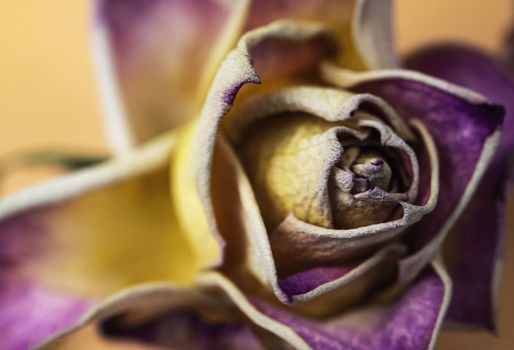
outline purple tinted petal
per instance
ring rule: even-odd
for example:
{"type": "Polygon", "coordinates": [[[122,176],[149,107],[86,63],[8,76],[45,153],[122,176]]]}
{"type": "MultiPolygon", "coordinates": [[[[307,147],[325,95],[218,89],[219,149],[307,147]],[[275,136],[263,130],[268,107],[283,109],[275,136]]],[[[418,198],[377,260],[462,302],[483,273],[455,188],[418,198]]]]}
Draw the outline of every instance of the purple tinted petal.
{"type": "MultiPolygon", "coordinates": [[[[156,271],[171,257],[177,258],[180,254],[163,253],[161,262],[152,261],[152,257],[157,256],[158,246],[174,246],[185,252],[184,246],[170,243],[162,244],[157,237],[180,237],[173,223],[166,228],[166,222],[171,219],[167,187],[168,175],[166,171],[170,148],[166,146],[139,159],[136,152],[124,161],[107,163],[53,180],[13,194],[0,200],[0,348],[5,349],[32,346],[75,325],[79,318],[102,298],[133,284],[159,280],[175,280],[169,277],[151,277],[142,275],[156,271]],[[157,165],[145,162],[160,152],[162,159],[153,158],[157,165]],[[126,275],[136,273],[142,279],[136,280],[126,275]],[[151,222],[158,222],[157,230],[152,230],[151,222]],[[138,255],[145,252],[150,255],[138,259],[138,255]],[[150,196],[153,187],[158,197],[150,196]],[[146,242],[156,245],[152,247],[144,246],[146,242]],[[122,220],[116,218],[117,213],[122,216],[122,220]],[[159,213],[163,215],[159,218],[153,217],[159,213]],[[162,234],[151,235],[162,230],[162,234]]],[[[191,266],[191,259],[185,258],[186,264],[191,266]]],[[[179,274],[183,277],[184,271],[180,270],[179,274]]]]}
{"type": "Polygon", "coordinates": [[[358,265],[356,264],[349,266],[325,267],[320,267],[314,268],[300,272],[278,281],[278,283],[283,292],[289,297],[295,295],[307,293],[319,286],[342,277],[358,265]]]}
{"type": "Polygon", "coordinates": [[[306,319],[258,300],[254,300],[255,305],[263,313],[289,326],[295,331],[314,349],[325,349],[329,350],[342,349],[357,349],[361,350],[372,349],[408,349],[412,350],[428,348],[439,326],[441,316],[445,310],[445,302],[448,291],[446,281],[441,277],[430,267],[424,270],[408,291],[392,304],[361,308],[342,316],[325,321],[317,321],[306,319]]]}
{"type": "Polygon", "coordinates": [[[10,350],[27,349],[36,345],[50,336],[72,325],[92,306],[93,302],[82,298],[42,287],[34,282],[20,275],[20,271],[16,271],[25,261],[37,256],[44,245],[35,243],[36,241],[43,242],[48,238],[47,232],[22,216],[16,216],[1,223],[0,230],[0,324],[2,349],[10,350]],[[20,232],[26,233],[31,232],[37,239],[32,240],[25,236],[23,238],[20,232]]]}
{"type": "Polygon", "coordinates": [[[505,204],[504,197],[506,172],[489,172],[483,180],[468,208],[460,219],[450,236],[450,256],[448,260],[448,269],[454,284],[454,297],[451,302],[447,318],[452,321],[495,330],[496,326],[496,307],[499,278],[501,272],[500,263],[503,256],[505,241],[505,204]]]}
{"type": "Polygon", "coordinates": [[[76,323],[92,306],[93,302],[88,300],[43,288],[29,281],[17,279],[2,272],[0,276],[0,324],[2,349],[9,350],[22,350],[32,348],[41,342],[76,323]]]}
{"type": "Polygon", "coordinates": [[[470,205],[457,225],[458,229],[453,231],[452,244],[455,256],[451,260],[449,271],[454,282],[454,298],[450,305],[448,316],[450,320],[495,329],[495,292],[499,271],[497,262],[501,259],[505,240],[504,233],[504,188],[507,177],[506,159],[514,144],[514,82],[490,57],[472,48],[443,46],[418,52],[408,60],[408,65],[412,68],[478,91],[492,100],[504,104],[506,111],[502,140],[495,158],[492,163],[470,205]]]}
{"type": "Polygon", "coordinates": [[[416,239],[413,243],[415,247],[422,247],[435,236],[459,203],[474,173],[487,141],[501,126],[504,111],[500,106],[487,103],[474,104],[460,97],[419,81],[396,78],[391,78],[364,83],[357,86],[357,90],[370,92],[383,98],[387,101],[404,117],[418,119],[424,124],[432,135],[437,145],[441,165],[440,178],[440,193],[438,203],[434,211],[425,217],[419,227],[423,229],[410,236],[416,239]]]}
{"type": "Polygon", "coordinates": [[[511,151],[514,144],[514,98],[514,82],[510,75],[490,57],[484,53],[473,48],[458,46],[440,46],[421,51],[408,58],[406,63],[408,67],[468,88],[481,93],[492,101],[505,107],[506,111],[502,132],[502,140],[496,157],[503,157],[505,152],[511,151]]]}
{"type": "Polygon", "coordinates": [[[96,0],[97,4],[94,41],[100,84],[104,99],[107,126],[117,151],[125,151],[136,144],[147,140],[192,117],[199,107],[197,103],[205,84],[203,80],[208,74],[209,66],[225,25],[228,21],[231,10],[220,2],[209,0],[96,0]]]}

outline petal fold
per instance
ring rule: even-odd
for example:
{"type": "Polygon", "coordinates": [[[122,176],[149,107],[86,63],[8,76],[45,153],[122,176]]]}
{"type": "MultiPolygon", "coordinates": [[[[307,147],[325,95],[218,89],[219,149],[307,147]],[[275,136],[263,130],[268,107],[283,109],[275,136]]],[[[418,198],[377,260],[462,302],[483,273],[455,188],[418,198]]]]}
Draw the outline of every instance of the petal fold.
{"type": "MultiPolygon", "coordinates": [[[[219,266],[223,258],[223,253],[209,247],[223,247],[224,241],[214,211],[211,188],[212,165],[216,147],[217,135],[222,120],[232,108],[236,96],[241,88],[250,83],[259,83],[261,78],[256,72],[256,66],[262,70],[263,78],[268,78],[273,81],[274,75],[281,68],[274,64],[275,60],[265,59],[266,50],[280,48],[278,55],[292,63],[285,75],[304,74],[311,71],[326,51],[326,33],[320,25],[311,23],[288,21],[280,21],[247,33],[241,39],[235,49],[231,51],[219,70],[199,119],[191,123],[182,131],[174,160],[175,164],[171,180],[174,191],[174,201],[182,227],[192,236],[197,232],[207,240],[205,266],[219,266]],[[302,60],[298,56],[292,57],[290,48],[300,49],[302,60]],[[318,50],[311,50],[314,46],[318,50]],[[196,220],[189,220],[192,216],[196,220]]],[[[271,54],[277,51],[271,50],[271,54]]],[[[280,81],[282,77],[275,79],[280,81]]]]}
{"type": "Polygon", "coordinates": [[[93,37],[93,48],[104,107],[106,128],[114,151],[119,154],[127,153],[134,146],[195,116],[204,97],[205,83],[209,84],[213,73],[226,53],[235,43],[240,35],[243,23],[247,13],[248,1],[227,2],[211,0],[148,0],[97,0],[93,37]]]}
{"type": "Polygon", "coordinates": [[[70,326],[101,299],[125,287],[150,281],[171,281],[181,284],[192,283],[199,266],[191,254],[190,247],[176,224],[169,198],[168,179],[168,163],[174,143],[174,135],[165,135],[128,156],[112,160],[8,196],[0,202],[0,239],[2,248],[0,252],[0,321],[3,332],[2,341],[5,349],[18,349],[33,346],[52,334],[70,326]],[[29,324],[31,331],[29,335],[21,333],[29,324]]]}
{"type": "Polygon", "coordinates": [[[49,340],[41,349],[59,349],[59,344],[65,345],[68,338],[85,326],[92,324],[102,325],[106,335],[136,339],[152,344],[169,347],[191,349],[208,345],[211,348],[233,349],[250,348],[248,349],[277,348],[311,349],[293,330],[260,312],[250,302],[229,280],[217,273],[209,273],[199,276],[195,285],[187,288],[171,284],[152,284],[128,289],[111,297],[83,318],[78,323],[61,334],[49,340]]]}
{"type": "Polygon", "coordinates": [[[243,346],[250,349],[270,348],[277,349],[287,348],[302,349],[360,349],[364,350],[389,349],[433,349],[451,293],[451,283],[439,261],[433,261],[414,282],[409,290],[398,298],[366,305],[342,315],[323,320],[309,318],[296,314],[292,308],[286,309],[252,295],[244,295],[228,280],[218,273],[210,273],[199,277],[194,287],[185,288],[167,284],[157,284],[134,288],[114,296],[67,331],[49,341],[44,349],[59,349],[58,344],[65,344],[68,337],[87,324],[102,324],[107,335],[136,339],[154,345],[191,348],[207,344],[211,347],[220,346],[225,349],[237,349],[243,346]]]}
{"type": "Polygon", "coordinates": [[[414,71],[404,70],[381,70],[361,73],[340,69],[330,64],[323,66],[323,73],[328,82],[357,91],[371,92],[387,101],[406,119],[417,119],[424,125],[435,140],[440,160],[441,169],[439,202],[435,210],[424,218],[414,230],[409,243],[415,252],[401,262],[399,279],[404,284],[413,279],[422,268],[435,254],[450,230],[455,224],[472,198],[494,156],[499,143],[501,126],[503,121],[504,108],[490,101],[484,96],[458,85],[414,71]]]}
{"type": "Polygon", "coordinates": [[[346,67],[354,69],[365,69],[394,68],[398,66],[395,54],[392,26],[392,0],[305,0],[300,1],[288,0],[273,1],[267,0],[251,2],[248,20],[244,31],[256,28],[284,18],[298,20],[305,20],[319,23],[326,27],[333,35],[340,50],[338,57],[338,62],[346,67]]]}
{"type": "Polygon", "coordinates": [[[449,272],[454,282],[454,297],[449,308],[448,319],[455,322],[494,329],[496,325],[496,314],[498,293],[505,239],[505,187],[508,176],[512,174],[512,170],[507,169],[509,156],[514,146],[514,81],[501,66],[485,53],[473,48],[453,45],[431,47],[415,53],[407,59],[406,63],[408,67],[474,90],[505,106],[506,112],[501,141],[497,152],[477,191],[463,215],[450,234],[447,246],[449,272]]]}
{"type": "Polygon", "coordinates": [[[321,321],[303,318],[288,311],[279,309],[265,303],[257,301],[255,303],[260,311],[276,320],[289,326],[314,349],[357,349],[361,350],[392,349],[408,349],[417,350],[434,348],[437,337],[451,294],[451,282],[443,268],[437,261],[422,272],[406,292],[397,299],[384,304],[373,304],[361,307],[342,315],[321,321]]]}

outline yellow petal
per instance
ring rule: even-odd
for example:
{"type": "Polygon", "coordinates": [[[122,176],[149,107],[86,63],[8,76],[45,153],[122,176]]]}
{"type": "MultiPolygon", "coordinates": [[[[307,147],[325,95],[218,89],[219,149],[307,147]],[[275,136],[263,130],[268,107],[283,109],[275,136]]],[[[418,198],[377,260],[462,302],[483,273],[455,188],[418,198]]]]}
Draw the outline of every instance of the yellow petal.
{"type": "Polygon", "coordinates": [[[9,243],[9,259],[12,259],[16,275],[40,285],[89,297],[102,297],[118,290],[135,284],[152,281],[172,281],[179,284],[189,284],[197,274],[199,266],[192,253],[184,234],[177,225],[169,196],[168,165],[172,142],[169,137],[142,148],[130,157],[115,160],[12,195],[0,203],[0,238],[9,243]]]}
{"type": "Polygon", "coordinates": [[[177,144],[172,157],[171,164],[171,183],[170,187],[172,200],[176,209],[179,226],[185,232],[185,236],[193,250],[196,260],[202,268],[217,266],[221,262],[222,254],[221,240],[217,234],[216,222],[208,222],[204,207],[203,202],[210,200],[209,198],[200,198],[195,181],[195,176],[193,169],[194,156],[192,151],[197,123],[193,122],[187,126],[180,130],[177,144]]]}

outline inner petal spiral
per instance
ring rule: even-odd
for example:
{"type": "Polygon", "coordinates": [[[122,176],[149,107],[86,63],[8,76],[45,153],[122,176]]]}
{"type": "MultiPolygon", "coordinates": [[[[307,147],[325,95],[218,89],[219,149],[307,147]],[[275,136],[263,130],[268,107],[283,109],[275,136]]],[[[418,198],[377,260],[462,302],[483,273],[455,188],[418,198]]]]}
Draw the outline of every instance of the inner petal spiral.
{"type": "Polygon", "coordinates": [[[399,202],[408,198],[416,179],[407,168],[417,168],[417,160],[411,158],[414,152],[386,126],[375,128],[375,123],[383,123],[376,118],[363,114],[344,122],[331,122],[306,114],[286,114],[272,116],[259,121],[249,128],[236,146],[241,160],[251,182],[267,228],[272,231],[291,213],[303,221],[325,228],[353,228],[387,221],[393,218],[400,209],[399,202]],[[384,140],[392,144],[386,146],[384,140]],[[409,164],[403,164],[407,158],[409,164]],[[407,151],[401,150],[404,145],[407,151]]]}

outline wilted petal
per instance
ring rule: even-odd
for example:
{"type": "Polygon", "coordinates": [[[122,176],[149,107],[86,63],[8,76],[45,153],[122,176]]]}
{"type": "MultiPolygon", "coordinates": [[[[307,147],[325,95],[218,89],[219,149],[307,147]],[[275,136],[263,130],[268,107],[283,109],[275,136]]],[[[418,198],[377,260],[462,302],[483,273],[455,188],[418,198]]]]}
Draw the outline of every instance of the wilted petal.
{"type": "Polygon", "coordinates": [[[416,253],[402,261],[400,269],[400,279],[405,282],[412,279],[425,263],[429,261],[466,207],[476,190],[484,173],[492,159],[499,142],[500,131],[504,112],[501,107],[492,103],[483,96],[459,86],[414,71],[398,70],[380,70],[364,73],[359,73],[338,69],[331,65],[324,65],[324,74],[327,80],[335,84],[358,91],[371,92],[385,99],[403,116],[408,119],[417,118],[428,130],[435,140],[440,158],[441,171],[440,184],[440,198],[436,209],[422,221],[412,234],[410,242],[416,253]]]}
{"type": "Polygon", "coordinates": [[[495,323],[497,294],[501,271],[501,260],[503,253],[505,238],[504,220],[505,208],[505,183],[509,175],[507,158],[514,148],[514,81],[492,59],[482,52],[468,47],[443,46],[426,49],[417,53],[408,59],[407,64],[411,68],[472,89],[505,106],[506,112],[501,142],[494,159],[471,202],[449,237],[449,272],[454,282],[454,296],[447,315],[450,320],[494,329],[495,323]]]}
{"type": "Polygon", "coordinates": [[[323,321],[314,321],[293,314],[289,311],[282,310],[260,301],[254,299],[254,303],[261,312],[276,320],[289,326],[314,349],[357,349],[361,350],[390,349],[408,349],[413,350],[432,349],[435,345],[436,338],[451,295],[451,283],[444,270],[436,261],[432,266],[426,268],[403,295],[396,300],[385,304],[376,303],[358,308],[343,315],[323,321]]]}
{"type": "MultiPolygon", "coordinates": [[[[228,253],[239,252],[228,259],[234,267],[228,266],[228,272],[244,285],[249,279],[248,271],[252,271],[256,278],[264,285],[269,285],[280,300],[285,303],[303,303],[323,297],[323,301],[330,299],[332,303],[347,304],[353,302],[372,287],[393,276],[386,271],[394,271],[394,262],[405,254],[405,249],[400,245],[387,246],[374,254],[348,262],[332,262],[332,267],[323,267],[323,261],[331,260],[319,255],[323,248],[340,247],[343,253],[336,258],[351,255],[351,248],[363,250],[369,251],[378,244],[390,241],[406,228],[432,209],[437,199],[437,183],[438,179],[437,156],[433,151],[432,141],[424,137],[429,152],[430,163],[425,166],[432,170],[427,191],[430,196],[422,199],[421,206],[404,203],[404,214],[401,219],[351,230],[322,229],[293,218],[286,220],[285,225],[293,225],[292,232],[276,233],[283,238],[293,233],[298,235],[298,241],[289,239],[281,242],[273,232],[270,236],[265,226],[250,183],[237,159],[228,145],[220,142],[216,149],[216,158],[212,180],[215,188],[222,188],[225,183],[236,183],[238,193],[227,198],[227,191],[222,199],[213,196],[216,207],[233,208],[224,210],[232,214],[230,224],[221,233],[232,232],[227,242],[229,246],[228,253]],[[289,258],[299,267],[303,267],[303,271],[295,274],[284,275],[284,270],[278,271],[276,263],[280,265],[289,258]],[[309,240],[313,240],[323,245],[315,250],[316,244],[308,244],[309,240]],[[305,257],[305,261],[296,260],[296,255],[305,257]],[[223,174],[215,170],[220,168],[224,169],[223,174]],[[243,266],[247,270],[239,271],[243,266]],[[290,247],[290,252],[283,248],[290,247]],[[270,240],[274,243],[272,248],[270,240]]],[[[360,108],[358,101],[373,103],[364,96],[358,95],[346,100],[354,109],[360,108]]],[[[330,311],[320,306],[321,301],[307,307],[323,313],[330,311]]],[[[353,109],[341,103],[342,109],[350,113],[353,109]]],[[[225,220],[222,215],[217,215],[218,222],[222,225],[225,220]]],[[[349,118],[345,114],[340,117],[349,118]]]]}
{"type": "Polygon", "coordinates": [[[363,306],[343,315],[320,321],[296,314],[290,309],[284,309],[251,295],[245,296],[230,282],[219,274],[201,275],[195,288],[182,288],[171,285],[151,285],[132,289],[113,297],[62,336],[55,339],[47,345],[65,344],[67,335],[88,324],[108,321],[104,329],[111,335],[138,339],[152,344],[185,347],[206,344],[231,349],[240,347],[243,340],[245,348],[268,348],[279,349],[291,347],[295,349],[360,349],[365,350],[386,349],[400,349],[421,350],[433,348],[451,293],[451,282],[437,261],[427,267],[405,294],[396,299],[377,302],[363,306]]]}
{"type": "Polygon", "coordinates": [[[223,63],[212,86],[199,120],[192,123],[182,131],[173,161],[172,186],[172,193],[181,226],[192,236],[205,238],[198,238],[204,248],[202,255],[210,266],[220,265],[222,258],[222,253],[211,247],[217,248],[223,241],[214,213],[211,188],[211,174],[218,129],[222,119],[233,106],[235,97],[243,86],[249,83],[259,83],[260,79],[252,62],[263,70],[271,80],[279,67],[271,60],[262,60],[264,51],[270,48],[267,44],[271,43],[273,48],[288,48],[277,53],[280,57],[292,63],[287,74],[312,72],[320,57],[324,57],[326,33],[321,26],[310,23],[302,23],[287,21],[281,21],[245,34],[240,41],[236,49],[232,50],[223,63]],[[300,60],[291,48],[300,50],[304,54],[300,60]],[[317,50],[301,50],[307,48],[312,48],[312,44],[317,50]]]}
{"type": "Polygon", "coordinates": [[[130,156],[114,160],[11,195],[0,202],[0,259],[2,263],[0,269],[0,319],[2,330],[2,345],[7,349],[18,349],[24,345],[31,346],[58,331],[69,326],[99,299],[128,286],[148,281],[169,280],[179,283],[191,283],[199,267],[187,242],[177,227],[169,200],[168,177],[168,163],[174,139],[168,135],[145,146],[130,156]]]}
{"type": "Polygon", "coordinates": [[[103,94],[107,127],[112,145],[119,154],[125,152],[137,144],[146,140],[195,115],[199,111],[206,85],[210,83],[214,70],[227,52],[235,43],[240,35],[242,22],[246,17],[247,1],[229,2],[209,0],[97,0],[94,37],[94,47],[100,85],[103,94]]]}
{"type": "Polygon", "coordinates": [[[92,324],[101,325],[106,336],[110,336],[130,338],[156,345],[175,348],[192,349],[204,347],[226,349],[260,349],[264,347],[276,349],[288,348],[301,349],[309,349],[308,345],[290,328],[259,312],[233,284],[220,274],[210,273],[199,277],[196,284],[192,287],[186,288],[171,284],[152,284],[128,289],[113,296],[101,304],[76,324],[47,343],[45,349],[60,349],[59,344],[65,345],[68,337],[85,326],[92,324]]]}
{"type": "Polygon", "coordinates": [[[95,304],[95,300],[44,287],[32,282],[16,276],[10,276],[11,272],[0,271],[0,328],[2,332],[2,347],[6,350],[22,350],[31,348],[50,336],[68,327],[76,322],[95,304]]]}
{"type": "MultiPolygon", "coordinates": [[[[222,219],[215,215],[215,210],[221,206],[229,207],[241,202],[245,211],[239,209],[227,210],[237,216],[237,220],[232,218],[230,232],[243,232],[247,233],[244,238],[226,240],[227,244],[233,244],[238,246],[226,251],[240,251],[244,256],[241,264],[241,257],[227,257],[231,261],[238,261],[238,266],[246,266],[262,284],[270,286],[283,302],[291,302],[278,285],[277,273],[266,231],[250,185],[240,167],[236,166],[230,181],[226,179],[215,180],[212,174],[217,171],[211,167],[221,167],[219,159],[213,163],[213,159],[217,154],[229,152],[226,161],[232,169],[237,161],[217,134],[222,118],[232,109],[235,98],[241,88],[246,86],[242,93],[249,91],[246,83],[258,83],[263,79],[267,79],[264,91],[277,86],[272,83],[280,80],[281,67],[288,66],[287,74],[306,78],[323,58],[326,51],[327,34],[323,27],[311,23],[288,21],[281,21],[247,33],[224,62],[216,78],[195,131],[188,131],[185,144],[189,144],[188,157],[182,158],[190,161],[174,168],[185,173],[173,176],[177,208],[185,215],[193,215],[204,207],[209,227],[221,237],[228,236],[225,230],[221,231],[222,219]],[[213,193],[223,191],[224,184],[237,181],[238,191],[235,201],[222,200],[223,204],[213,205],[216,200],[213,193]],[[196,204],[183,202],[187,195],[180,195],[180,189],[196,189],[201,200],[197,199],[196,204]],[[272,58],[279,54],[282,64],[277,66],[272,58]],[[287,49],[267,51],[269,42],[273,44],[272,48],[287,49]],[[302,51],[306,47],[316,47],[317,50],[302,51]],[[187,172],[193,168],[193,175],[187,172]],[[302,54],[298,60],[298,52],[302,54]],[[291,61],[291,65],[284,63],[291,61]]],[[[339,120],[345,118],[362,104],[369,104],[408,138],[413,137],[389,105],[382,100],[371,95],[364,94],[348,99],[334,99],[326,96],[331,102],[330,107],[334,107],[328,120],[339,120]]],[[[428,186],[421,204],[429,207],[433,206],[437,191],[432,187],[428,186]]],[[[230,129],[232,124],[237,122],[237,113],[227,116],[226,128],[230,129]]],[[[196,220],[188,220],[191,231],[198,227],[196,220]]],[[[419,219],[421,215],[413,215],[409,225],[419,219]]],[[[328,292],[334,289],[319,288],[318,291],[328,292]]],[[[310,293],[308,299],[319,295],[310,293]]],[[[259,87],[251,89],[254,95],[259,87]]],[[[315,107],[315,111],[327,109],[315,107]]],[[[298,104],[294,107],[300,108],[303,104],[298,104]]],[[[242,101],[239,94],[237,101],[242,101]]],[[[195,198],[188,193],[188,198],[195,198]]]]}
{"type": "Polygon", "coordinates": [[[260,0],[251,2],[249,17],[245,29],[250,30],[270,23],[277,20],[284,19],[306,20],[319,23],[332,32],[341,51],[338,59],[340,63],[347,67],[358,69],[364,68],[371,69],[396,67],[392,35],[392,5],[390,0],[277,0],[260,0]]]}
{"type": "Polygon", "coordinates": [[[193,116],[204,101],[206,87],[210,84],[219,64],[243,32],[265,25],[279,19],[307,20],[324,26],[331,31],[340,47],[339,61],[355,68],[383,68],[395,65],[391,35],[391,5],[389,0],[334,0],[314,1],[310,0],[294,1],[287,0],[275,1],[207,1],[159,0],[141,1],[97,0],[97,10],[94,35],[94,50],[106,116],[106,124],[111,142],[116,152],[124,153],[135,145],[193,116]]]}
{"type": "Polygon", "coordinates": [[[474,48],[454,45],[428,48],[410,55],[405,63],[408,67],[447,81],[473,90],[485,96],[493,102],[501,104],[506,110],[502,131],[501,143],[494,158],[503,158],[506,152],[511,152],[514,145],[514,101],[512,97],[514,93],[514,81],[509,73],[488,55],[474,48]]]}

